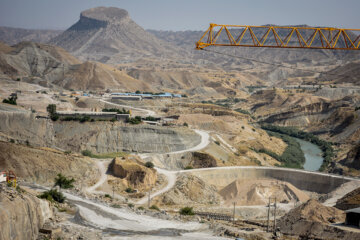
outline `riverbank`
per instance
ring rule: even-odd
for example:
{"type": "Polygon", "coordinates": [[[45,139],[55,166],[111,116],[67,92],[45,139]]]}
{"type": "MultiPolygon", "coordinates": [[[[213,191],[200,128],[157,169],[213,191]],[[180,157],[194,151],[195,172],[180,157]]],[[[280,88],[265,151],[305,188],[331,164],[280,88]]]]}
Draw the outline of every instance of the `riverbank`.
{"type": "Polygon", "coordinates": [[[293,127],[284,127],[267,124],[265,125],[261,125],[261,128],[265,130],[287,135],[292,137],[301,139],[307,141],[308,141],[318,146],[322,151],[323,162],[319,170],[320,171],[325,171],[329,166],[334,156],[335,156],[333,146],[332,148],[332,143],[325,141],[310,133],[299,130],[293,127]]]}

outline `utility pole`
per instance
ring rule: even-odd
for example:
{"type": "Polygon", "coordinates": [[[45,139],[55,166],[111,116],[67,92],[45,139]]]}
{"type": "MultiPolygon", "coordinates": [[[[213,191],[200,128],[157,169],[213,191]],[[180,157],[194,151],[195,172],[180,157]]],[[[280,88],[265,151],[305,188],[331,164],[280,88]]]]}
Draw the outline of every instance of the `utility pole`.
{"type": "Polygon", "coordinates": [[[267,232],[269,232],[270,217],[270,199],[272,198],[269,197],[268,209],[267,220],[267,232]]]}
{"type": "Polygon", "coordinates": [[[274,210],[274,234],[276,231],[276,215],[277,201],[276,197],[275,196],[274,210]]]}
{"type": "Polygon", "coordinates": [[[148,208],[150,208],[151,199],[150,195],[151,193],[151,187],[149,188],[148,197],[148,208]]]}
{"type": "Polygon", "coordinates": [[[233,202],[234,207],[233,212],[233,221],[235,224],[235,204],[237,203],[233,202]]]}

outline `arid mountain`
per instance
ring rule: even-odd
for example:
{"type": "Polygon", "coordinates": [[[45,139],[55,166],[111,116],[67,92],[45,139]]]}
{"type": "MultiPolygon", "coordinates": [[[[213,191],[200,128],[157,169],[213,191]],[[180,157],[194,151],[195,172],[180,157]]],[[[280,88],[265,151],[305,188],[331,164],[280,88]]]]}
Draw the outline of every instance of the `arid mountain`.
{"type": "Polygon", "coordinates": [[[50,41],[50,43],[64,48],[82,60],[94,60],[102,62],[117,63],[131,62],[137,59],[145,57],[154,57],[161,58],[163,57],[170,58],[174,57],[177,53],[176,47],[170,45],[147,32],[133,21],[126,10],[110,7],[98,7],[81,12],[80,20],[64,32],[50,41]]]}
{"type": "Polygon", "coordinates": [[[110,66],[95,62],[85,62],[83,63],[60,47],[30,42],[23,42],[11,47],[4,44],[0,44],[0,77],[16,79],[19,78],[23,81],[34,83],[44,86],[51,87],[59,86],[68,89],[76,89],[89,90],[113,88],[125,91],[129,90],[133,91],[138,89],[143,90],[153,89],[141,80],[137,80],[129,76],[124,72],[110,66]]]}
{"type": "Polygon", "coordinates": [[[14,45],[21,42],[26,41],[31,41],[35,42],[44,43],[48,42],[49,40],[62,33],[64,31],[60,30],[44,30],[26,29],[20,28],[4,27],[0,27],[0,41],[4,42],[10,45],[14,45]]]}

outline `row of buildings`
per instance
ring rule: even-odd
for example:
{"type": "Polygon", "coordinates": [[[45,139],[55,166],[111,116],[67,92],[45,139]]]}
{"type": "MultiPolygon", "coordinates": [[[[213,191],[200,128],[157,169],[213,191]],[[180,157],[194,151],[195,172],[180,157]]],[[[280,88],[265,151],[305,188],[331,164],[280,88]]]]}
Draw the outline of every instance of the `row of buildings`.
{"type": "Polygon", "coordinates": [[[135,101],[140,101],[144,99],[157,99],[176,98],[181,98],[182,96],[181,94],[163,93],[158,94],[146,93],[111,93],[111,98],[114,99],[124,100],[135,101]]]}

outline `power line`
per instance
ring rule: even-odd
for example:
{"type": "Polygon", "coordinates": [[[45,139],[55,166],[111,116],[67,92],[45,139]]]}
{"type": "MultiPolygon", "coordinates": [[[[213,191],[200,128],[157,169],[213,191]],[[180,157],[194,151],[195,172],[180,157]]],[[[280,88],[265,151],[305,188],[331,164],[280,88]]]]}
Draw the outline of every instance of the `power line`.
{"type": "Polygon", "coordinates": [[[345,77],[355,79],[353,76],[344,75],[340,74],[336,74],[328,72],[323,72],[312,70],[304,69],[291,66],[288,66],[280,63],[274,62],[272,63],[259,60],[245,57],[239,56],[234,55],[226,53],[216,51],[203,48],[201,50],[209,52],[216,53],[222,55],[228,56],[236,58],[250,61],[258,63],[270,65],[278,67],[288,68],[288,69],[304,71],[309,72],[322,74],[336,76],[341,77],[345,77]]]}

